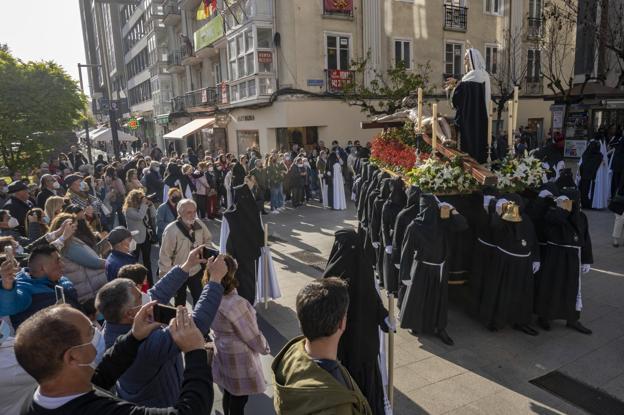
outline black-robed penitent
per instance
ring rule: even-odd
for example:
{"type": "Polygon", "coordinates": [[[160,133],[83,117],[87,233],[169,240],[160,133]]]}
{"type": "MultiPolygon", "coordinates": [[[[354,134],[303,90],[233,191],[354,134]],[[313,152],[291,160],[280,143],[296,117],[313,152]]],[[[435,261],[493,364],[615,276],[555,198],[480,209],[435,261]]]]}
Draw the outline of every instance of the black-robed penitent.
{"type": "Polygon", "coordinates": [[[397,295],[399,286],[398,277],[398,271],[395,267],[392,261],[393,239],[398,215],[406,205],[407,201],[403,180],[399,177],[392,179],[391,185],[392,190],[390,195],[382,208],[381,245],[383,258],[381,267],[379,267],[382,275],[383,285],[390,294],[397,295]]]}
{"type": "Polygon", "coordinates": [[[358,385],[371,406],[374,414],[380,415],[384,414],[384,398],[383,385],[378,362],[378,357],[380,348],[379,337],[379,328],[387,332],[388,328],[384,322],[388,314],[375,287],[371,261],[363,252],[359,243],[359,237],[354,230],[340,230],[335,233],[335,241],[323,277],[338,277],[348,282],[350,301],[345,332],[341,336],[338,352],[338,358],[347,369],[358,385]]]}

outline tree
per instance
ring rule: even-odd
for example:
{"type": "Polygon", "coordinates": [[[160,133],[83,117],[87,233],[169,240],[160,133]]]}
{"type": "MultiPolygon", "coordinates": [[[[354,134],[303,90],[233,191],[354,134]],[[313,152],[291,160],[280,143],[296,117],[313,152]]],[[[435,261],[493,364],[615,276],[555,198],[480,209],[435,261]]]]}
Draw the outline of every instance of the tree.
{"type": "Polygon", "coordinates": [[[11,170],[37,165],[48,157],[52,152],[66,141],[66,133],[76,127],[82,116],[85,100],[76,83],[60,66],[53,62],[23,62],[13,57],[5,48],[0,49],[0,154],[5,165],[11,170]]]}
{"type": "Polygon", "coordinates": [[[371,69],[368,65],[369,55],[361,61],[352,61],[352,67],[354,71],[354,81],[346,85],[343,90],[343,98],[350,105],[361,107],[361,111],[367,113],[372,116],[393,114],[403,107],[403,100],[419,88],[426,90],[431,70],[429,63],[417,65],[414,70],[407,69],[402,62],[384,72],[375,69],[371,69]],[[371,79],[367,86],[363,81],[365,72],[369,74],[371,79]]]}
{"type": "Polygon", "coordinates": [[[509,100],[513,98],[514,87],[522,85],[527,76],[528,68],[528,60],[523,58],[523,27],[517,30],[506,30],[504,34],[504,44],[500,53],[496,72],[490,75],[492,94],[491,98],[495,105],[495,109],[497,114],[497,121],[496,130],[493,135],[498,138],[503,113],[506,105],[509,100]]]}

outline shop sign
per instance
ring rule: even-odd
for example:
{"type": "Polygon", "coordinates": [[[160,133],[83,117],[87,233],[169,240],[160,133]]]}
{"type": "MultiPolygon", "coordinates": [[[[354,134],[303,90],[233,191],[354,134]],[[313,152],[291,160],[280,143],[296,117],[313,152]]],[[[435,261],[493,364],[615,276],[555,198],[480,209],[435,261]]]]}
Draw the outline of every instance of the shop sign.
{"type": "Polygon", "coordinates": [[[575,158],[580,158],[584,152],[587,146],[588,141],[585,139],[580,140],[570,139],[565,139],[564,157],[575,158]]]}
{"type": "Polygon", "coordinates": [[[253,121],[255,120],[255,116],[253,115],[242,115],[237,117],[237,121],[240,122],[253,121]]]}
{"type": "Polygon", "coordinates": [[[217,15],[211,20],[195,32],[194,33],[194,38],[195,52],[205,47],[209,46],[224,35],[223,22],[223,18],[221,15],[217,15]]]}
{"type": "Polygon", "coordinates": [[[131,130],[136,130],[140,127],[140,123],[138,119],[135,117],[131,117],[127,123],[127,127],[131,130]]]}
{"type": "Polygon", "coordinates": [[[348,13],[352,12],[353,8],[353,0],[324,0],[324,11],[331,13],[335,12],[336,13],[348,13]]]}
{"type": "Polygon", "coordinates": [[[266,51],[259,51],[257,52],[258,56],[258,62],[261,63],[272,63],[272,52],[266,51]]]}
{"type": "Polygon", "coordinates": [[[551,106],[552,118],[552,125],[553,129],[559,129],[563,128],[563,119],[565,111],[565,105],[553,105],[551,106]]]}
{"type": "Polygon", "coordinates": [[[342,91],[348,84],[352,82],[353,78],[353,71],[348,70],[328,69],[329,83],[329,87],[330,91],[342,91]]]}

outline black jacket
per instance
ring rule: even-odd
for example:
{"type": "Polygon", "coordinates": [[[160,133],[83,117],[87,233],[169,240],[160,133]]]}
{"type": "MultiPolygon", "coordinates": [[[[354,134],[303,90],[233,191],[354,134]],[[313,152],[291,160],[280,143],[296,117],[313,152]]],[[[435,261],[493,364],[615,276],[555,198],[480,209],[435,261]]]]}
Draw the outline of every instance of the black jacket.
{"type": "Polygon", "coordinates": [[[26,216],[29,210],[31,210],[34,206],[30,200],[23,202],[13,196],[11,196],[2,209],[8,210],[13,218],[14,217],[18,220],[19,224],[16,229],[22,236],[26,236],[25,226],[26,216]]]}
{"type": "Polygon", "coordinates": [[[45,188],[37,195],[36,202],[36,206],[42,209],[44,209],[45,205],[45,203],[49,197],[54,196],[55,196],[55,192],[54,194],[50,189],[45,188]]]}
{"type": "Polygon", "coordinates": [[[143,178],[144,184],[146,188],[148,195],[155,193],[158,195],[158,201],[161,202],[163,189],[164,188],[164,184],[159,173],[155,171],[150,168],[148,173],[145,174],[143,178]]]}
{"type": "Polygon", "coordinates": [[[124,401],[106,392],[113,387],[118,379],[133,362],[137,354],[140,343],[129,333],[119,337],[113,347],[107,350],[102,361],[98,366],[91,381],[95,387],[92,391],[72,400],[59,408],[51,410],[46,409],[33,402],[32,396],[25,402],[21,412],[22,415],[72,415],[94,414],[103,415],[109,414],[122,415],[126,414],[137,415],[146,415],[207,414],[211,412],[214,394],[213,390],[211,369],[207,362],[206,350],[196,350],[185,354],[184,383],[176,405],[169,408],[148,408],[124,401]]]}

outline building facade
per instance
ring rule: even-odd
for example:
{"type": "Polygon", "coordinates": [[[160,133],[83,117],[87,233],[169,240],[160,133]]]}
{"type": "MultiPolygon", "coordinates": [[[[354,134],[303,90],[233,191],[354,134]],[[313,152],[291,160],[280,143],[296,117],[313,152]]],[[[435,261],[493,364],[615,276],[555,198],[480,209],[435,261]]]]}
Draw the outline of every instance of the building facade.
{"type": "Polygon", "coordinates": [[[522,100],[519,111],[519,125],[529,126],[541,139],[550,126],[549,104],[543,100],[544,84],[540,71],[541,59],[538,39],[542,30],[542,0],[515,2],[508,0],[444,0],[437,2],[417,0],[144,0],[136,6],[117,6],[125,74],[119,81],[128,99],[129,113],[144,118],[145,137],[166,148],[182,151],[191,146],[212,150],[220,148],[236,154],[255,144],[262,152],[289,146],[294,142],[310,147],[321,141],[370,140],[378,131],[359,128],[368,119],[360,108],[346,104],[342,98],[343,88],[355,77],[351,63],[366,58],[369,70],[364,74],[363,82],[371,82],[374,70],[383,73],[399,62],[416,72],[422,65],[429,64],[429,101],[438,101],[443,113],[451,114],[442,85],[447,77],[461,78],[464,73],[463,54],[469,46],[480,50],[493,77],[506,69],[511,82],[520,83],[522,100]],[[515,37],[513,52],[509,52],[511,32],[515,37]]]}

